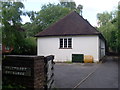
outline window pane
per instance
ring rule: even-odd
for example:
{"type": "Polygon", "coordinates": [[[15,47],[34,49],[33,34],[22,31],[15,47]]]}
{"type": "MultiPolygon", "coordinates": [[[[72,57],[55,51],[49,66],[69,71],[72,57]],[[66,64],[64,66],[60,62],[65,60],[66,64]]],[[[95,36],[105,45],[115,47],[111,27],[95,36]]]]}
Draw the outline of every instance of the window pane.
{"type": "Polygon", "coordinates": [[[68,40],[68,48],[72,48],[72,39],[70,37],[68,40]]]}
{"type": "Polygon", "coordinates": [[[64,48],[67,48],[67,39],[64,39],[64,48]]]}
{"type": "Polygon", "coordinates": [[[63,39],[60,39],[60,48],[63,48],[63,39]]]}

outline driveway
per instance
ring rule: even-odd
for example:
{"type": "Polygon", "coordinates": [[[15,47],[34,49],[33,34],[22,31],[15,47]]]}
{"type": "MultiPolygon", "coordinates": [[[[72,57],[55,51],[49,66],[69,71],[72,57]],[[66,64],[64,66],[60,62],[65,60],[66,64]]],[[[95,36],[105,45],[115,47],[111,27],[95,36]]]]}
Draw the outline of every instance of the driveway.
{"type": "Polygon", "coordinates": [[[88,63],[84,64],[78,63],[69,64],[65,63],[56,63],[55,66],[55,87],[58,88],[71,88],[75,87],[78,83],[88,76],[90,73],[95,71],[95,69],[101,64],[94,64],[96,63],[92,64],[88,63]]]}
{"type": "Polygon", "coordinates": [[[112,57],[108,57],[106,60],[106,62],[101,64],[99,68],[84,82],[77,88],[118,88],[118,63],[116,59],[112,57]]]}
{"type": "Polygon", "coordinates": [[[86,64],[76,63],[71,64],[63,63],[56,63],[55,66],[55,87],[58,88],[118,88],[118,65],[117,58],[111,57],[107,57],[105,62],[103,63],[98,63],[100,64],[94,63],[84,63],[86,64]]]}

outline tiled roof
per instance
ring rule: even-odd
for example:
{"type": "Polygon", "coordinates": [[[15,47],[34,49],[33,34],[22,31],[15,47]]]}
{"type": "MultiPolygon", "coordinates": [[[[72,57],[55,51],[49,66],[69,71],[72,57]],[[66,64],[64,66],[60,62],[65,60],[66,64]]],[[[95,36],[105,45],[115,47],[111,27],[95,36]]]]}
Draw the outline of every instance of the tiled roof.
{"type": "Polygon", "coordinates": [[[70,13],[66,16],[61,19],[57,22],[53,24],[53,25],[46,29],[41,32],[40,32],[36,35],[34,36],[38,37],[42,37],[53,36],[69,36],[73,35],[71,36],[76,35],[100,35],[101,33],[94,28],[90,23],[77,13],[74,11],[70,13]]]}

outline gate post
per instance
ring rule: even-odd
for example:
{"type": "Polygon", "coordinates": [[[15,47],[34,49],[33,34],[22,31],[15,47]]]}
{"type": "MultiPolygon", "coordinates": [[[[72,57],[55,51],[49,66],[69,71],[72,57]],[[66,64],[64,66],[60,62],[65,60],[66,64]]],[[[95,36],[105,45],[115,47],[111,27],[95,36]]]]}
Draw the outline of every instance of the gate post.
{"type": "Polygon", "coordinates": [[[45,57],[45,79],[47,83],[46,82],[45,88],[47,89],[50,88],[48,89],[53,88],[54,88],[54,64],[56,63],[53,62],[54,58],[54,56],[52,55],[45,57]]]}

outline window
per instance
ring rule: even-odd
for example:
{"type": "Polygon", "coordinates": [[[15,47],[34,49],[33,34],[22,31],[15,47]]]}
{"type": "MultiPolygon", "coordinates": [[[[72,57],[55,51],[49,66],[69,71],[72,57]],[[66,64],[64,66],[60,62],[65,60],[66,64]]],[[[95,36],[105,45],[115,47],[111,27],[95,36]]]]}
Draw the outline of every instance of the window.
{"type": "Polygon", "coordinates": [[[70,49],[69,48],[71,49],[72,47],[72,38],[60,38],[60,48],[70,49]]]}
{"type": "Polygon", "coordinates": [[[72,39],[70,38],[68,38],[68,48],[71,48],[72,46],[72,39]]]}
{"type": "Polygon", "coordinates": [[[63,39],[60,39],[60,48],[63,48],[63,39]]]}
{"type": "Polygon", "coordinates": [[[64,48],[67,48],[67,39],[64,39],[64,48]]]}

